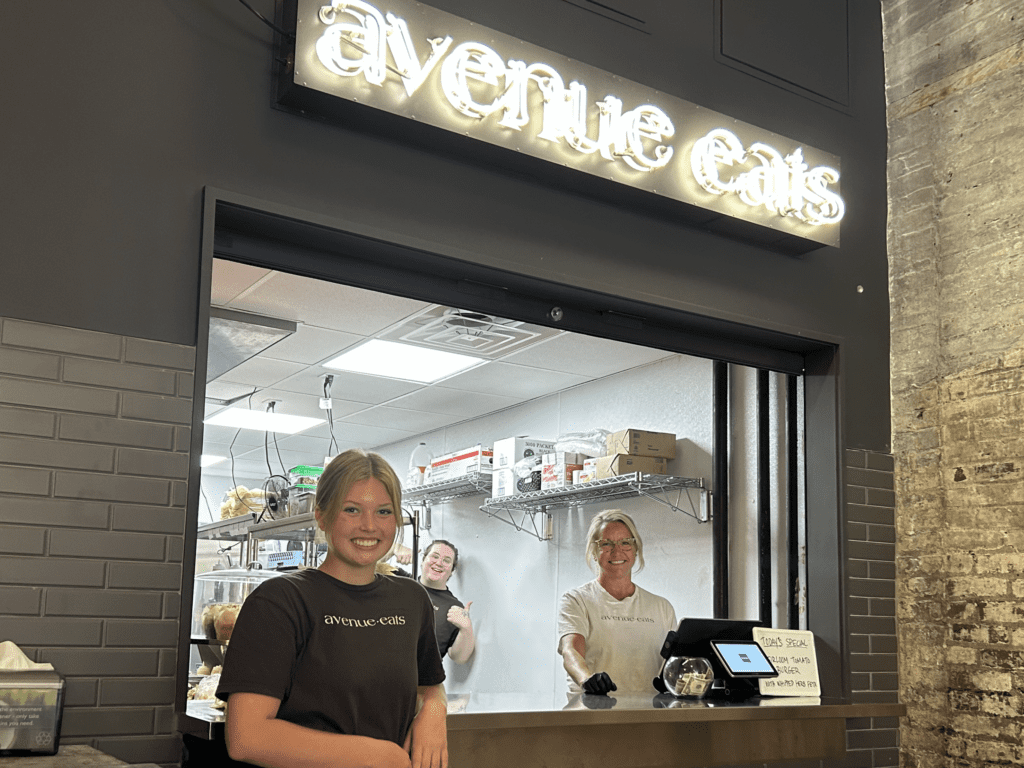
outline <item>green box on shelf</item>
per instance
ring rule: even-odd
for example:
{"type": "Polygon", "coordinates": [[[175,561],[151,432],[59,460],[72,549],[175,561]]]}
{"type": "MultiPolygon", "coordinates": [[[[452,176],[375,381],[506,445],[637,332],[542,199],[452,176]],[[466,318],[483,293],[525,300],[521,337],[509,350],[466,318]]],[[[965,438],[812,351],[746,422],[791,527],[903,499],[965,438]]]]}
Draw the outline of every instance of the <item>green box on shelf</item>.
{"type": "Polygon", "coordinates": [[[315,467],[303,465],[299,465],[289,470],[289,478],[292,485],[298,488],[315,490],[320,476],[324,471],[322,467],[315,467]]]}

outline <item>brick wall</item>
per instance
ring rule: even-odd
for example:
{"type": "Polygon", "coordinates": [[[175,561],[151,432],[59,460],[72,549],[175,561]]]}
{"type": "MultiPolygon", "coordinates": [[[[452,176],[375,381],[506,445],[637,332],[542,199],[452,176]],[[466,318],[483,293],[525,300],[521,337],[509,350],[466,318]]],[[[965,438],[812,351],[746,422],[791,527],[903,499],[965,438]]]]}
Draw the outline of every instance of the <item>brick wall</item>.
{"type": "Polygon", "coordinates": [[[177,764],[181,753],[173,715],[174,685],[192,403],[194,349],[139,339],[0,318],[0,640],[14,640],[32,660],[50,662],[68,680],[61,744],[85,743],[130,762],[177,764]]]}
{"type": "MultiPolygon", "coordinates": [[[[898,701],[898,691],[895,592],[895,524],[894,461],[891,455],[855,450],[845,450],[847,568],[847,601],[852,701],[858,703],[898,701]]],[[[894,718],[866,718],[848,721],[848,757],[840,764],[851,767],[878,768],[898,765],[898,720],[894,718]]]]}
{"type": "Polygon", "coordinates": [[[989,0],[977,3],[935,3],[930,0],[882,0],[889,134],[889,262],[891,307],[892,415],[897,497],[897,608],[902,699],[909,709],[901,728],[901,760],[907,768],[975,767],[1024,763],[1021,723],[1024,712],[1024,617],[1020,576],[1024,569],[1024,486],[1021,481],[1024,390],[1024,313],[1020,188],[1024,186],[1024,140],[1019,119],[1024,107],[1024,13],[1018,0],[989,0]]]}

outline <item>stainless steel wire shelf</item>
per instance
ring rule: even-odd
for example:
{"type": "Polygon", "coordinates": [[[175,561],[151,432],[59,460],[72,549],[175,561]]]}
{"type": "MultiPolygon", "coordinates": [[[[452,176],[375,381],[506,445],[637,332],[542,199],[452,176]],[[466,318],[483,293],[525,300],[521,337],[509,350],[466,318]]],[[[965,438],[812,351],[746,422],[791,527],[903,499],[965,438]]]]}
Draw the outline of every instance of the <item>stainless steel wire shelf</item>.
{"type": "Polygon", "coordinates": [[[642,496],[663,504],[703,524],[710,520],[710,505],[703,479],[647,474],[639,472],[597,480],[562,488],[534,491],[510,497],[486,500],[480,509],[486,514],[544,541],[552,539],[553,521],[549,509],[554,508],[580,506],[642,496]],[[699,498],[696,505],[690,493],[698,490],[699,498]],[[674,501],[668,496],[675,491],[674,501]],[[685,494],[685,506],[681,506],[685,494]],[[544,515],[541,519],[537,519],[538,514],[544,515]]]}
{"type": "Polygon", "coordinates": [[[242,515],[198,526],[197,533],[197,539],[227,541],[245,541],[247,537],[249,528],[255,519],[256,515],[252,513],[247,513],[242,515]]]}
{"type": "Polygon", "coordinates": [[[490,494],[491,490],[492,475],[488,472],[473,472],[459,478],[403,489],[403,500],[410,504],[419,505],[425,503],[438,503],[452,499],[473,495],[490,494]]]}

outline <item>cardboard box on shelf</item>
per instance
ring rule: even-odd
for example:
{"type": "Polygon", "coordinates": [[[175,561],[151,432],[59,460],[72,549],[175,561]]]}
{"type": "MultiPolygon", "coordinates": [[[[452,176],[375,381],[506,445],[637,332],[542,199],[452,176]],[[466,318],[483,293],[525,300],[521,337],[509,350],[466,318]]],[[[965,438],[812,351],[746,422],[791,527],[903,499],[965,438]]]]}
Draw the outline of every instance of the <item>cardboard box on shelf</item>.
{"type": "Polygon", "coordinates": [[[661,457],[667,459],[675,459],[676,451],[676,435],[672,433],[657,432],[634,429],[624,429],[611,434],[606,438],[607,454],[627,454],[641,456],[661,457]]]}
{"type": "Polygon", "coordinates": [[[585,455],[576,453],[557,452],[544,455],[541,466],[541,490],[571,486],[573,482],[573,472],[583,468],[583,462],[587,457],[585,455]]]}
{"type": "Polygon", "coordinates": [[[479,444],[474,446],[457,451],[435,458],[431,462],[428,482],[432,483],[457,479],[473,472],[490,472],[493,467],[493,451],[488,447],[479,444]]]}
{"type": "Polygon", "coordinates": [[[597,470],[597,464],[600,457],[585,458],[578,480],[575,480],[576,483],[583,483],[592,481],[598,479],[597,470]]]}
{"type": "Polygon", "coordinates": [[[524,436],[508,438],[495,441],[493,445],[493,466],[495,470],[510,469],[519,461],[528,456],[538,456],[552,451],[554,447],[554,442],[524,436]]]}
{"type": "Polygon", "coordinates": [[[493,470],[492,477],[492,498],[503,498],[520,495],[529,491],[541,490],[541,470],[534,471],[528,478],[519,478],[512,469],[493,470]]]}
{"type": "Polygon", "coordinates": [[[596,460],[596,477],[591,479],[600,479],[639,472],[649,474],[664,475],[667,471],[667,459],[660,457],[637,456],[626,454],[615,454],[601,457],[596,460]]]}

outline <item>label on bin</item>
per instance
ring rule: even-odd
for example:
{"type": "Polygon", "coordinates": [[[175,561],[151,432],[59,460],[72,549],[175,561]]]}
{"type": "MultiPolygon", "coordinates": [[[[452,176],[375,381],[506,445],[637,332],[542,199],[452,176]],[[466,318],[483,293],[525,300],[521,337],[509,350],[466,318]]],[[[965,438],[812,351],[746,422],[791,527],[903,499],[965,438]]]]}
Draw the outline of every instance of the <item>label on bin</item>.
{"type": "Polygon", "coordinates": [[[58,725],[59,711],[57,690],[14,689],[0,689],[0,754],[9,751],[28,751],[49,754],[54,754],[55,741],[58,737],[58,725]]]}

